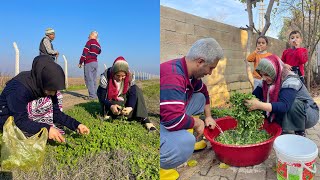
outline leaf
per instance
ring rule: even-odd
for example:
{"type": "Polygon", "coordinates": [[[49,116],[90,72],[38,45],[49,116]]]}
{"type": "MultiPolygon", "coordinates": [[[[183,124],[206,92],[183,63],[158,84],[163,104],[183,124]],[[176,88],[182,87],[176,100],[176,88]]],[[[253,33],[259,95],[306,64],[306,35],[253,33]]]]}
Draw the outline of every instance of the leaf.
{"type": "Polygon", "coordinates": [[[220,169],[226,169],[230,167],[230,166],[224,163],[220,163],[219,166],[220,169]]]}

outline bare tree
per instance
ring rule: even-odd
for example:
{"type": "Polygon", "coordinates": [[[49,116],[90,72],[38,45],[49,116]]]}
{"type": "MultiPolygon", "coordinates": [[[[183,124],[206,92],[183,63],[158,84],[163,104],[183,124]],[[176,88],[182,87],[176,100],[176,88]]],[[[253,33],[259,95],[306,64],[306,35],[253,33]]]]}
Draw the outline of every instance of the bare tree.
{"type": "MultiPolygon", "coordinates": [[[[256,3],[264,0],[240,0],[240,2],[245,3],[246,3],[247,7],[246,10],[248,14],[249,25],[247,25],[247,28],[241,28],[247,30],[248,34],[247,48],[246,53],[246,57],[250,54],[251,48],[251,43],[253,35],[253,30],[254,30],[260,35],[265,35],[271,24],[270,19],[271,12],[275,1],[279,3],[279,0],[270,0],[264,17],[266,22],[262,31],[263,32],[261,32],[255,28],[253,20],[253,16],[252,9],[256,7],[256,3]]],[[[252,87],[253,90],[254,85],[252,73],[251,69],[247,60],[244,60],[246,65],[247,76],[252,87]]]]}

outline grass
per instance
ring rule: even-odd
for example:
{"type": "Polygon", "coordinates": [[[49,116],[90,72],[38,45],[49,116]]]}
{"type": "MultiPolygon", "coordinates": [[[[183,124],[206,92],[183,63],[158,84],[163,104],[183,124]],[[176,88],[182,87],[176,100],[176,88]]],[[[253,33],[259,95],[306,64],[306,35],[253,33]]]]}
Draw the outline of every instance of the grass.
{"type": "Polygon", "coordinates": [[[79,90],[86,89],[86,86],[84,85],[73,85],[71,86],[70,86],[65,90],[70,91],[74,91],[79,90]]]}
{"type": "Polygon", "coordinates": [[[159,91],[160,93],[160,87],[159,80],[149,80],[149,82],[148,80],[146,84],[145,82],[142,90],[144,95],[144,96],[150,98],[155,96],[156,97],[160,97],[159,91]]]}
{"type": "MultiPolygon", "coordinates": [[[[103,121],[99,119],[100,105],[96,100],[91,102],[79,104],[65,112],[70,116],[73,117],[89,127],[91,131],[89,135],[81,136],[76,133],[66,130],[66,137],[68,144],[48,143],[46,149],[46,155],[44,164],[40,172],[34,171],[24,172],[20,170],[14,170],[10,172],[0,173],[0,179],[9,179],[10,175],[15,179],[159,179],[159,144],[160,136],[159,132],[149,133],[139,122],[115,120],[112,122],[103,121]]],[[[146,81],[141,84],[142,89],[145,94],[145,99],[148,106],[150,120],[159,128],[159,81],[146,81]]]]}

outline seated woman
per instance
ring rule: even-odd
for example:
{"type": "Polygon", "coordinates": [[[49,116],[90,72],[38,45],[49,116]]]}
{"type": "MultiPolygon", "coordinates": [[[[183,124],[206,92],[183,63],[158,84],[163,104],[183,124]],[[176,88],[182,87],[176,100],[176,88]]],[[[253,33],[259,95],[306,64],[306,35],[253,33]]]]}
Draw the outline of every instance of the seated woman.
{"type": "Polygon", "coordinates": [[[33,62],[31,71],[21,72],[7,83],[0,96],[0,127],[2,129],[5,122],[9,116],[14,116],[14,121],[17,127],[28,134],[35,134],[41,130],[44,126],[48,130],[50,139],[60,142],[66,141],[59,131],[51,125],[45,123],[32,121],[28,116],[27,106],[29,102],[43,97],[50,96],[52,105],[52,109],[53,123],[57,123],[67,127],[72,130],[77,131],[81,134],[88,134],[89,130],[87,127],[76,120],[60,111],[58,103],[57,92],[59,90],[65,89],[65,76],[61,67],[52,61],[51,57],[46,55],[36,56],[33,62]]]}
{"type": "Polygon", "coordinates": [[[97,94],[103,111],[103,115],[107,120],[110,116],[114,119],[120,115],[124,115],[129,118],[136,119],[146,126],[149,131],[157,130],[147,117],[148,113],[146,107],[142,92],[138,86],[134,85],[131,81],[131,74],[129,71],[129,66],[125,59],[121,56],[114,61],[113,66],[109,68],[102,74],[101,73],[99,88],[98,86],[97,94]]]}
{"type": "Polygon", "coordinates": [[[255,99],[246,101],[246,106],[251,110],[259,109],[267,112],[265,113],[269,121],[274,121],[280,124],[284,132],[293,131],[298,135],[305,136],[305,129],[315,126],[319,119],[319,108],[310,95],[308,91],[297,75],[285,68],[284,69],[283,62],[277,56],[273,55],[261,59],[256,69],[263,79],[262,83],[252,92],[259,100],[255,99]]]}

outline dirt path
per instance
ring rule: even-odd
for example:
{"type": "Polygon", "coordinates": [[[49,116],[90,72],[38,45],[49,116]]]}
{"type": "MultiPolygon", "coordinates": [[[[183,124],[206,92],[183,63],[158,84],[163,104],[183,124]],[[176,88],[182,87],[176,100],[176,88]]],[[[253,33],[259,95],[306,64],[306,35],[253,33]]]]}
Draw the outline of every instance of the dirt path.
{"type": "Polygon", "coordinates": [[[63,109],[66,110],[73,107],[74,105],[87,102],[89,101],[87,100],[82,99],[86,96],[88,96],[88,92],[87,89],[83,89],[83,90],[70,91],[66,91],[62,93],[63,95],[63,109]]]}

